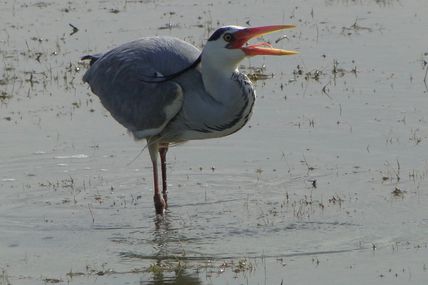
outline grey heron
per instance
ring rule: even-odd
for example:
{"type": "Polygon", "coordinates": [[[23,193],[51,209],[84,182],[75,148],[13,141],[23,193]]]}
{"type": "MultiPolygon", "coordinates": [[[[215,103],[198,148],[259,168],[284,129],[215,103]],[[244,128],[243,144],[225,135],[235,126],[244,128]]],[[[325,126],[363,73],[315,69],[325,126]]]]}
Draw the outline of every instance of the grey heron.
{"type": "Polygon", "coordinates": [[[238,64],[246,57],[260,55],[292,55],[298,52],[274,48],[267,42],[248,45],[249,40],[272,32],[292,28],[294,25],[275,25],[271,26],[253,27],[225,26],[218,29],[210,36],[202,51],[190,44],[177,38],[164,36],[148,37],[126,43],[105,53],[83,56],[81,60],[90,60],[90,66],[82,78],[89,84],[92,91],[99,97],[102,104],[116,120],[131,132],[136,140],[146,139],[153,167],[154,203],[157,214],[163,214],[167,206],[166,155],[170,144],[179,143],[192,140],[223,137],[234,133],[243,127],[250,118],[255,98],[255,89],[249,78],[238,70],[238,64]],[[158,168],[158,152],[161,162],[162,184],[162,194],[159,187],[158,168]]]}

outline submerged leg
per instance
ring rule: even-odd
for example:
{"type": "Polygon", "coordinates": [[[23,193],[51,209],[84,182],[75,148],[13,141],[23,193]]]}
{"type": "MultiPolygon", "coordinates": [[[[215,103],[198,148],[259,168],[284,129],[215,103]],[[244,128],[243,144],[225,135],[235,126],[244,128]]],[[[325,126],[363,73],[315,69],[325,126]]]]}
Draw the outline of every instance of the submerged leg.
{"type": "Polygon", "coordinates": [[[152,162],[153,170],[154,195],[155,196],[153,196],[155,209],[157,214],[161,214],[161,216],[164,212],[166,207],[166,203],[161,195],[158,180],[159,182],[158,175],[157,159],[157,155],[159,148],[159,147],[157,143],[150,144],[150,142],[148,139],[148,146],[152,162]]]}
{"type": "Polygon", "coordinates": [[[164,198],[166,208],[168,207],[167,198],[167,183],[166,164],[166,154],[168,150],[168,144],[164,144],[159,146],[159,152],[161,160],[162,181],[162,188],[163,200],[164,198]]]}

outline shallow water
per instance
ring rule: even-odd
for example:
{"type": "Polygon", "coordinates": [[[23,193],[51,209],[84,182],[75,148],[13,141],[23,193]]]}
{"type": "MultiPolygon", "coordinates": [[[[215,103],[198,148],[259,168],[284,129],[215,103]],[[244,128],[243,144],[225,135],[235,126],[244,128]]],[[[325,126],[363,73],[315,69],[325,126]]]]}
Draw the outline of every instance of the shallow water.
{"type": "MultiPolygon", "coordinates": [[[[2,1],[0,12],[0,197],[0,284],[43,284],[47,283],[94,284],[360,284],[425,284],[428,280],[427,259],[428,243],[427,187],[428,87],[424,84],[428,47],[424,36],[428,7],[421,1],[332,1],[269,1],[200,3],[174,1],[50,2],[2,1]],[[126,41],[147,35],[173,35],[200,46],[214,28],[227,24],[245,25],[248,20],[251,25],[294,23],[298,28],[287,32],[288,37],[273,45],[301,51],[298,56],[282,58],[262,57],[243,61],[243,68],[266,66],[264,73],[275,77],[257,83],[258,100],[250,124],[235,135],[221,139],[189,142],[169,150],[170,208],[164,219],[155,218],[152,199],[151,164],[146,151],[137,158],[143,145],[133,141],[102,107],[98,100],[81,81],[85,67],[77,61],[82,54],[104,51],[126,41]],[[74,35],[69,23],[80,29],[74,35]]],[[[265,39],[274,42],[282,34],[273,34],[265,39]]]]}

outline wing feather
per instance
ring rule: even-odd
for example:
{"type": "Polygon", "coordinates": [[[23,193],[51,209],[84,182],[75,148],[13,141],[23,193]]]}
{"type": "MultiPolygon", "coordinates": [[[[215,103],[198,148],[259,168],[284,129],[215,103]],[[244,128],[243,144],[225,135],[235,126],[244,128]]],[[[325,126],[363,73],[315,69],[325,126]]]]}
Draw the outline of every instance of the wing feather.
{"type": "Polygon", "coordinates": [[[143,81],[144,78],[175,73],[189,66],[198,58],[200,51],[195,47],[181,40],[170,37],[150,37],[127,43],[112,50],[97,58],[85,74],[83,80],[89,83],[91,89],[100,99],[103,105],[118,122],[134,133],[135,137],[139,139],[160,133],[171,119],[175,117],[182,107],[184,94],[180,85],[174,81],[167,81],[159,83],[148,83],[143,81]]]}

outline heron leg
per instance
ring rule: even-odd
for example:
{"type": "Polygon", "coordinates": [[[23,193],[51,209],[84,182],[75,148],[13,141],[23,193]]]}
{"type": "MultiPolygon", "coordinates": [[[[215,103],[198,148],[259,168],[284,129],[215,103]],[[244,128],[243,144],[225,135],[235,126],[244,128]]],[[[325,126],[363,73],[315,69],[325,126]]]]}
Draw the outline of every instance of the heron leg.
{"type": "Polygon", "coordinates": [[[155,144],[150,144],[150,142],[148,139],[148,146],[152,162],[153,170],[154,195],[155,196],[153,196],[155,209],[157,214],[163,215],[164,212],[166,207],[166,203],[161,195],[159,185],[158,173],[157,160],[157,155],[159,148],[158,144],[154,143],[155,144]]]}
{"type": "Polygon", "coordinates": [[[166,154],[168,150],[168,144],[164,144],[166,145],[161,145],[159,148],[159,153],[161,160],[162,181],[162,190],[163,198],[165,202],[165,206],[166,208],[168,207],[167,198],[167,183],[166,164],[166,154]]]}

